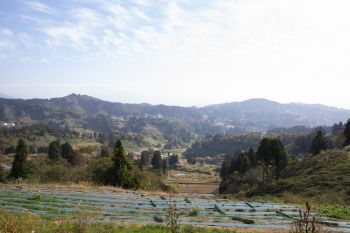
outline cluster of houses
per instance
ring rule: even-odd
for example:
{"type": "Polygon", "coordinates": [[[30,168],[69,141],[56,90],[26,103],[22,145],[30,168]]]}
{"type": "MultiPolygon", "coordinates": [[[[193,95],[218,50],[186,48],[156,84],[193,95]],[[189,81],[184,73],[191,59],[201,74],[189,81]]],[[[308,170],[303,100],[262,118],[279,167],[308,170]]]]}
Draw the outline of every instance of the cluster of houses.
{"type": "Polygon", "coordinates": [[[1,124],[0,123],[1,127],[4,127],[11,128],[16,126],[15,123],[9,122],[0,122],[1,124]]]}
{"type": "MultiPolygon", "coordinates": [[[[133,161],[141,159],[141,153],[139,152],[130,152],[127,154],[128,158],[128,159],[133,160],[133,161]]],[[[162,159],[168,159],[170,155],[170,153],[162,153],[161,156],[162,159]]],[[[148,150],[152,150],[152,151],[154,150],[150,149],[148,150]]],[[[158,149],[153,149],[156,150],[158,149]]]]}

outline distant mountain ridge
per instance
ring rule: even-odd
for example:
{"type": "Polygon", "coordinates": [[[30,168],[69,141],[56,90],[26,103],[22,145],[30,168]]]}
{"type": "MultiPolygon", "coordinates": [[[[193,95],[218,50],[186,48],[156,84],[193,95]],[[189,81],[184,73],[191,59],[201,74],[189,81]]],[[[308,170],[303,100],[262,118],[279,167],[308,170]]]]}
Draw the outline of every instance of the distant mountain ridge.
{"type": "Polygon", "coordinates": [[[252,99],[240,102],[235,102],[220,104],[210,105],[203,107],[186,107],[159,105],[143,104],[128,104],[106,101],[85,95],[72,94],[64,97],[48,99],[10,99],[0,98],[0,121],[36,121],[43,122],[55,120],[82,120],[88,118],[93,118],[102,115],[112,119],[136,117],[142,118],[149,117],[162,117],[170,120],[182,122],[195,129],[199,134],[214,133],[246,132],[247,131],[265,131],[269,129],[281,127],[304,126],[310,127],[320,125],[331,125],[336,122],[345,121],[350,117],[350,110],[342,109],[316,104],[300,104],[296,103],[284,104],[264,99],[252,99]]]}
{"type": "Polygon", "coordinates": [[[6,94],[2,93],[0,93],[0,98],[7,98],[8,99],[12,98],[12,97],[6,94]]]}

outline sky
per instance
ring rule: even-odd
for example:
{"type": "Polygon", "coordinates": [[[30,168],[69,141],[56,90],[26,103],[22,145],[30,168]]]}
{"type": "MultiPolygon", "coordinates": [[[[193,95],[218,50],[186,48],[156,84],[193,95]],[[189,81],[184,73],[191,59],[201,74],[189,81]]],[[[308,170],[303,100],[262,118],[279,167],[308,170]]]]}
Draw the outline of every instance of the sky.
{"type": "Polygon", "coordinates": [[[130,103],[145,103],[190,106],[201,106],[211,104],[245,100],[251,98],[264,98],[284,103],[291,102],[318,103],[350,109],[349,91],[350,77],[350,0],[338,0],[186,0],[69,0],[65,1],[49,0],[0,0],[0,93],[19,98],[47,98],[63,96],[73,93],[86,94],[106,100],[130,103]]]}

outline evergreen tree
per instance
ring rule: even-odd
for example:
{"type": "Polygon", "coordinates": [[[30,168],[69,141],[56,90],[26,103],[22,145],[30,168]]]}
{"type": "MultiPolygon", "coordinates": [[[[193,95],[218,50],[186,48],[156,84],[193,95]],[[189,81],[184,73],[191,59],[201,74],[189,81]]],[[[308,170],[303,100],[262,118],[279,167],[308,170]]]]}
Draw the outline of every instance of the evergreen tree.
{"type": "Polygon", "coordinates": [[[124,148],[121,141],[117,139],[116,145],[114,149],[114,155],[113,162],[114,160],[114,165],[112,168],[112,175],[113,179],[112,181],[114,185],[116,185],[120,186],[124,188],[132,188],[138,185],[137,184],[136,180],[132,177],[131,170],[131,165],[127,158],[126,157],[125,153],[124,148]]]}
{"type": "Polygon", "coordinates": [[[350,145],[350,119],[349,119],[346,124],[345,126],[344,133],[345,139],[344,146],[346,146],[350,145]]]}
{"type": "Polygon", "coordinates": [[[237,171],[239,171],[240,167],[240,157],[238,154],[237,157],[235,155],[232,159],[230,165],[229,174],[231,174],[237,171]]]}
{"type": "Polygon", "coordinates": [[[283,146],[280,140],[276,139],[272,139],[272,147],[273,159],[274,163],[273,165],[275,168],[275,179],[278,180],[280,176],[280,172],[287,166],[288,162],[287,155],[283,146]]]}
{"type": "Polygon", "coordinates": [[[153,155],[151,163],[154,169],[158,169],[159,170],[162,166],[162,160],[160,151],[155,151],[153,155]]]}
{"type": "Polygon", "coordinates": [[[100,157],[108,157],[109,156],[108,147],[102,146],[101,148],[100,157]]]}
{"type": "Polygon", "coordinates": [[[191,157],[187,158],[187,163],[195,165],[193,164],[197,164],[195,163],[197,162],[195,157],[191,157]]]}
{"type": "Polygon", "coordinates": [[[16,151],[15,157],[13,162],[11,171],[9,177],[9,178],[14,179],[22,178],[26,178],[28,172],[25,167],[28,153],[28,147],[24,141],[25,140],[20,139],[17,146],[16,151]]]}
{"type": "Polygon", "coordinates": [[[265,176],[267,179],[269,176],[269,169],[268,169],[271,162],[272,157],[270,153],[270,142],[269,138],[263,138],[261,141],[259,146],[257,150],[257,155],[258,159],[261,163],[261,167],[263,168],[263,181],[265,180],[265,176]]]}
{"type": "Polygon", "coordinates": [[[220,177],[223,181],[230,173],[230,163],[228,163],[225,159],[225,162],[224,160],[220,169],[220,177]]]}
{"type": "Polygon", "coordinates": [[[61,154],[61,146],[60,141],[54,141],[49,144],[48,155],[50,160],[58,160],[60,158],[61,154]]]}
{"type": "Polygon", "coordinates": [[[168,168],[169,168],[169,164],[168,159],[163,159],[162,162],[162,168],[163,174],[167,174],[168,168]]]}
{"type": "Polygon", "coordinates": [[[68,162],[72,164],[74,163],[75,153],[73,149],[73,148],[70,143],[66,142],[67,143],[62,144],[61,149],[61,153],[62,157],[68,161],[68,162]]]}
{"type": "Polygon", "coordinates": [[[335,135],[336,135],[344,130],[343,128],[343,124],[342,122],[338,122],[340,123],[338,124],[335,123],[332,128],[332,134],[335,135]]]}
{"type": "Polygon", "coordinates": [[[1,165],[0,163],[0,183],[3,182],[5,182],[6,181],[5,172],[2,166],[1,165]]]}
{"type": "Polygon", "coordinates": [[[310,149],[310,153],[314,155],[318,154],[322,151],[320,150],[326,150],[327,148],[327,141],[322,130],[318,130],[315,137],[314,138],[312,142],[311,148],[310,149]]]}
{"type": "Polygon", "coordinates": [[[240,155],[240,162],[239,171],[241,175],[244,175],[251,167],[251,163],[247,155],[248,154],[242,153],[240,155]]]}
{"type": "Polygon", "coordinates": [[[275,179],[278,180],[280,175],[280,173],[287,165],[287,156],[284,148],[282,144],[279,139],[263,138],[260,143],[258,150],[257,149],[258,160],[262,161],[263,165],[264,173],[268,179],[268,169],[269,165],[273,166],[275,175],[275,179]]]}
{"type": "Polygon", "coordinates": [[[247,151],[247,155],[251,164],[251,167],[254,168],[256,167],[257,163],[256,154],[254,150],[255,149],[250,148],[248,152],[247,151]]]}
{"type": "Polygon", "coordinates": [[[173,155],[169,156],[169,164],[171,167],[176,165],[179,161],[178,155],[176,154],[177,155],[173,155]]]}
{"type": "Polygon", "coordinates": [[[141,152],[141,156],[140,160],[139,165],[140,168],[147,167],[151,165],[151,161],[153,156],[153,150],[149,150],[151,149],[147,150],[141,152]]]}

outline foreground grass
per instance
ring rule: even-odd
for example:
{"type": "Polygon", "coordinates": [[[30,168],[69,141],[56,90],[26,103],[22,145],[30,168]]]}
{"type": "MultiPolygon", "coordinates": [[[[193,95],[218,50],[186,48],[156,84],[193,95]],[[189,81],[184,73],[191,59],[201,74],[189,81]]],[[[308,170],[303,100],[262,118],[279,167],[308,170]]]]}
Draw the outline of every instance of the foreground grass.
{"type": "Polygon", "coordinates": [[[233,201],[248,201],[267,202],[285,204],[292,204],[302,209],[304,208],[306,200],[310,203],[312,208],[314,211],[322,213],[328,217],[337,219],[350,220],[350,205],[344,204],[339,204],[329,203],[332,198],[327,199],[329,195],[313,197],[307,197],[295,194],[288,192],[286,192],[275,196],[271,195],[257,196],[249,198],[245,197],[245,193],[231,194],[220,195],[223,198],[229,199],[233,201]]]}
{"type": "MultiPolygon", "coordinates": [[[[96,233],[94,232],[103,233],[136,233],[140,232],[145,233],[161,233],[166,232],[166,228],[164,226],[156,225],[144,225],[146,226],[132,225],[122,226],[111,223],[91,223],[83,220],[73,221],[52,221],[43,219],[30,213],[12,214],[0,212],[0,233],[26,233],[30,232],[51,233],[96,233]]],[[[231,233],[235,231],[210,228],[202,228],[190,226],[184,226],[180,228],[179,233],[231,233]]]]}
{"type": "Polygon", "coordinates": [[[318,209],[325,214],[330,217],[342,219],[350,220],[350,206],[340,205],[326,205],[322,204],[317,206],[318,209]]]}

